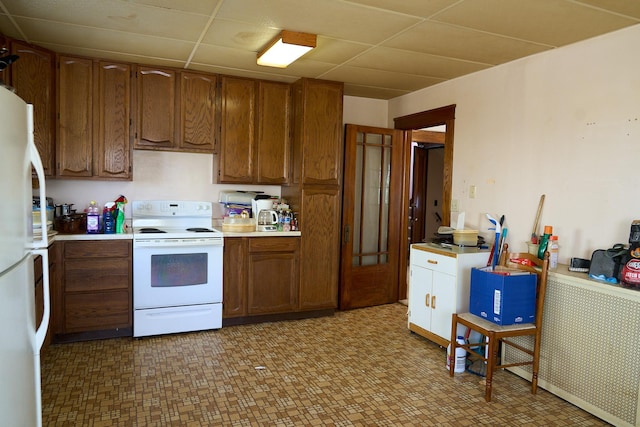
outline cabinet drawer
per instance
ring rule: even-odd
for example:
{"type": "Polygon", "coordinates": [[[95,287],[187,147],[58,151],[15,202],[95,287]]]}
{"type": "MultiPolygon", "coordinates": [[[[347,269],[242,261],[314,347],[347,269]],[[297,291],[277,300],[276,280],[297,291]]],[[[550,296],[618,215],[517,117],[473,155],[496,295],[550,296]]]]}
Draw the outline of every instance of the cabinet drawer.
{"type": "Polygon", "coordinates": [[[89,292],[98,290],[117,289],[129,289],[131,281],[131,264],[129,259],[123,258],[107,258],[103,259],[73,260],[66,261],[64,265],[65,287],[65,292],[89,292]]]}
{"type": "Polygon", "coordinates": [[[64,259],[77,258],[94,258],[117,257],[130,257],[132,244],[130,241],[124,240],[105,240],[101,241],[65,242],[64,249],[64,259]]]}
{"type": "Polygon", "coordinates": [[[65,332],[68,333],[93,330],[109,329],[115,327],[126,327],[131,326],[131,310],[130,295],[128,291],[116,291],[114,292],[100,292],[85,294],[74,294],[65,296],[65,332]]]}
{"type": "Polygon", "coordinates": [[[431,270],[446,273],[452,275],[456,275],[457,264],[457,260],[455,257],[451,257],[421,250],[413,249],[411,252],[411,263],[431,270]]]}
{"type": "Polygon", "coordinates": [[[299,238],[295,237],[258,237],[249,239],[249,253],[262,252],[289,252],[296,251],[299,246],[299,238]]]}

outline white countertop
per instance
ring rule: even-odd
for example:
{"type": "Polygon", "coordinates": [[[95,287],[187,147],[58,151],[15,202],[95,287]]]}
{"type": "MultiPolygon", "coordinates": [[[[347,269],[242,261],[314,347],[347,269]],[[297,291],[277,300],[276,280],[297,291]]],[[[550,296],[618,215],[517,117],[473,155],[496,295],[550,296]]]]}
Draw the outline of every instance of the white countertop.
{"type": "MultiPolygon", "coordinates": [[[[134,235],[130,232],[117,234],[59,234],[49,235],[49,242],[58,241],[75,241],[98,240],[132,240],[134,235]]],[[[279,232],[277,231],[271,232],[263,232],[255,231],[253,232],[223,232],[223,236],[231,238],[234,237],[298,237],[302,235],[300,231],[279,232]]]]}
{"type": "Polygon", "coordinates": [[[223,232],[224,237],[297,237],[301,236],[301,231],[287,231],[289,232],[281,231],[263,231],[241,232],[227,232],[223,232]]]}

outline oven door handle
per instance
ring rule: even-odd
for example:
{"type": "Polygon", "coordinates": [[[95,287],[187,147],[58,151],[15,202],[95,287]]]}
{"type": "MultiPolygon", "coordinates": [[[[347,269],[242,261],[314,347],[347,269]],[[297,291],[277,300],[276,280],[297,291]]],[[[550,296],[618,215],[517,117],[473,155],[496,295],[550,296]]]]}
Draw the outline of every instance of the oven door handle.
{"type": "Polygon", "coordinates": [[[223,240],[221,239],[208,240],[196,239],[142,239],[138,240],[134,240],[133,243],[134,248],[160,248],[183,247],[210,247],[223,246],[223,240]]]}

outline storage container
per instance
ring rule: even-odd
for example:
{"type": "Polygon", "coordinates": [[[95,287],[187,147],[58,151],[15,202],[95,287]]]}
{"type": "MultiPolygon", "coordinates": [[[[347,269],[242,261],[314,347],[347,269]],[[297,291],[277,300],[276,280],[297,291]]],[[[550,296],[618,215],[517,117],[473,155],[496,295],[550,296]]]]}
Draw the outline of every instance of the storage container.
{"type": "Polygon", "coordinates": [[[499,325],[507,325],[525,323],[531,323],[535,321],[535,310],[537,274],[515,269],[498,268],[495,272],[491,267],[473,268],[471,272],[469,312],[499,325]]]}
{"type": "Polygon", "coordinates": [[[464,246],[477,246],[478,236],[478,230],[461,230],[453,230],[453,240],[454,244],[464,246]]]}

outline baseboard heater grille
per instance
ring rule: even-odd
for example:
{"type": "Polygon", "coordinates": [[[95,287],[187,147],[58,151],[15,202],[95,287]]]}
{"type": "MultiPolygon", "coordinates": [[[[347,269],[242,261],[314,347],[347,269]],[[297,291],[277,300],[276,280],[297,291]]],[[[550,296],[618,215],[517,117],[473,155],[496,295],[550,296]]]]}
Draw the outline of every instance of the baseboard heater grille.
{"type": "MultiPolygon", "coordinates": [[[[550,274],[545,304],[539,374],[539,386],[578,406],[600,418],[615,425],[640,426],[640,292],[597,283],[563,274],[550,274]]],[[[524,360],[522,353],[512,348],[507,347],[502,349],[504,362],[513,362],[524,360]]],[[[511,371],[526,379],[531,380],[531,366],[510,368],[511,371]]],[[[531,347],[531,337],[521,337],[519,343],[531,347]]]]}

